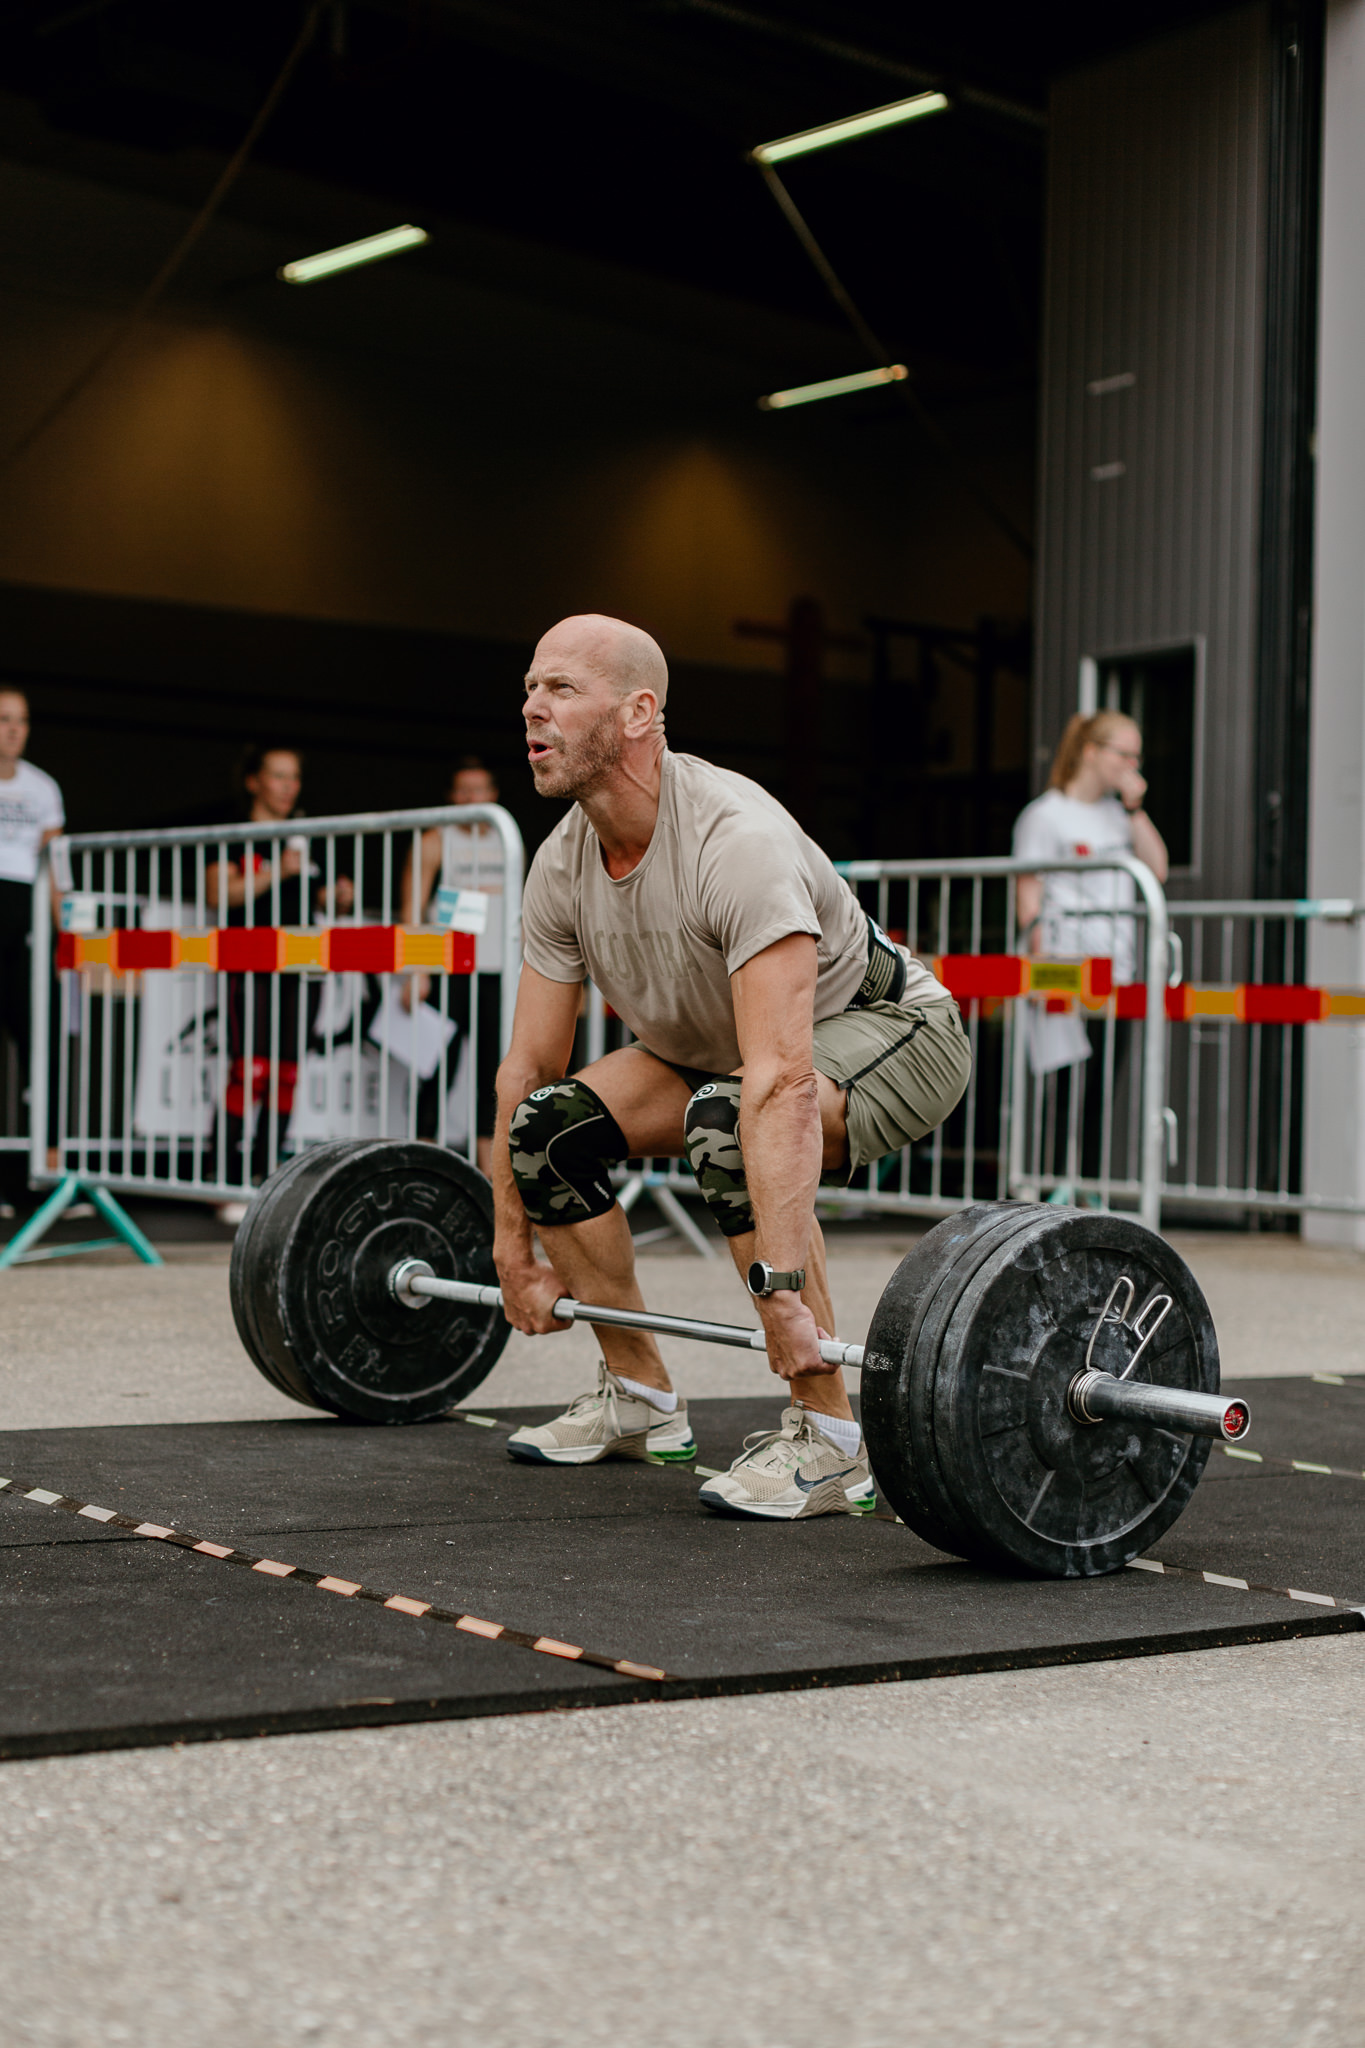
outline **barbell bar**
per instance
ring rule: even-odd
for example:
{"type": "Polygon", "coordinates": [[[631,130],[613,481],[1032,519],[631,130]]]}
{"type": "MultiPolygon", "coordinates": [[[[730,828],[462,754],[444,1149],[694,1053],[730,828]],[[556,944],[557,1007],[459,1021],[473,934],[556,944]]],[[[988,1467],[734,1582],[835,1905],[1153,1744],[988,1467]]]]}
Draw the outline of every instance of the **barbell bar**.
{"type": "MultiPolygon", "coordinates": [[[[890,1274],[862,1346],[825,1341],[826,1362],[862,1367],[860,1415],[878,1489],[903,1521],[935,1548],[1005,1570],[1065,1577],[1113,1572],[1151,1548],[1182,1511],[1203,1472],[1212,1439],[1240,1440],[1250,1427],[1246,1403],[1220,1395],[1217,1338],[1200,1286],[1170,1244],[1125,1216],[1006,1201],[958,1210],[922,1236],[890,1274]]],[[[461,1156],[421,1140],[353,1140],[323,1145],[289,1160],[259,1192],[233,1245],[229,1295],[241,1340],[260,1371],[291,1398],[360,1422],[413,1423],[438,1417],[467,1399],[490,1373],[511,1335],[493,1262],[493,1211],[489,1182],[461,1156]]],[[[629,1328],[763,1352],[763,1330],[561,1299],[554,1306],[559,1320],[629,1328]]]]}
{"type": "MultiPolygon", "coordinates": [[[[582,1303],[568,1296],[555,1301],[552,1313],[561,1320],[649,1331],[658,1335],[766,1352],[766,1336],[763,1330],[653,1312],[582,1303]]],[[[439,1279],[424,1261],[405,1258],[390,1273],[389,1284],[395,1298],[410,1308],[419,1308],[428,1300],[436,1299],[502,1310],[505,1304],[499,1287],[439,1279]]],[[[818,1346],[824,1363],[858,1369],[863,1365],[864,1346],[823,1339],[818,1346]]]]}
{"type": "MultiPolygon", "coordinates": [[[[1155,1426],[1196,1436],[1235,1442],[1245,1437],[1250,1425],[1249,1409],[1241,1400],[1154,1387],[1087,1366],[1068,1389],[1068,1404],[1076,1421],[1095,1425],[1105,1419],[1143,1420],[1155,1426]]],[[[582,1303],[569,1296],[556,1300],[552,1313],[559,1320],[644,1330],[662,1336],[712,1343],[767,1353],[765,1330],[669,1315],[645,1309],[640,1311],[582,1303]]],[[[399,1261],[388,1277],[394,1298],[414,1310],[435,1299],[501,1310],[505,1305],[500,1287],[440,1279],[425,1261],[410,1258],[399,1261]]],[[[861,1369],[866,1347],[822,1339],[818,1349],[825,1364],[861,1369]]]]}

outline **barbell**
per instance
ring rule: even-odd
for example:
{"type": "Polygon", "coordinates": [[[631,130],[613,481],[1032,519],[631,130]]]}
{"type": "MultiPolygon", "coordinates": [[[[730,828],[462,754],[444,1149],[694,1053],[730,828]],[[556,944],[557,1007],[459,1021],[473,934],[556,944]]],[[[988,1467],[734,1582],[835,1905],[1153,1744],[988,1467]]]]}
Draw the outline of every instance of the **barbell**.
{"type": "MultiPolygon", "coordinates": [[[[927,1232],[893,1271],[863,1344],[822,1343],[826,1362],[862,1367],[861,1418],[876,1483],[903,1521],[935,1548],[997,1568],[1068,1578],[1115,1571],[1149,1548],[1180,1514],[1204,1469],[1212,1439],[1239,1440],[1250,1427],[1246,1403],[1219,1395],[1218,1349],[1211,1317],[1194,1275],[1163,1239],[1126,1217],[1027,1203],[991,1203],[961,1209],[927,1232]]],[[[487,1377],[510,1335],[492,1263],[492,1193],[486,1178],[457,1154],[420,1140],[324,1144],[289,1159],[259,1191],[233,1245],[230,1298],[241,1341],[262,1374],[293,1399],[361,1422],[412,1423],[453,1409],[487,1377]]],[[[565,1299],[555,1303],[557,1317],[754,1350],[766,1348],[763,1330],[565,1299]]]]}

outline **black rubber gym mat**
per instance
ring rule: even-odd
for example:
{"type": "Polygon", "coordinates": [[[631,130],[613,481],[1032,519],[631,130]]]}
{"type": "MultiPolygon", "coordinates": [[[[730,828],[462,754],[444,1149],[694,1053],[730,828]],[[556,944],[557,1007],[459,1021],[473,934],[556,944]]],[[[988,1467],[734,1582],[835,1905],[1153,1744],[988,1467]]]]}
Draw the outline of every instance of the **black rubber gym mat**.
{"type": "MultiPolygon", "coordinates": [[[[448,1421],[397,1431],[318,1420],[16,1432],[0,1436],[0,1475],[235,1549],[586,1650],[666,1670],[663,1684],[461,1632],[453,1626],[111,1529],[53,1506],[0,1492],[0,1755],[917,1676],[1147,1654],[1361,1626],[1358,1614],[1288,1601],[1287,1588],[1365,1603],[1365,1483],[1219,1459],[1157,1554],[1168,1563],[1277,1589],[1262,1593],[1137,1571],[1080,1583],[1008,1580],[942,1557],[890,1519],[828,1517],[790,1526],[721,1519],[698,1508],[690,1471],[619,1463],[573,1470],[518,1465],[506,1457],[503,1432],[448,1421]]],[[[1365,1395],[1297,1380],[1253,1384],[1256,1447],[1270,1458],[1365,1468],[1365,1395]]],[[[748,1430],[775,1425],[775,1403],[743,1400],[693,1404],[703,1463],[723,1466],[748,1430]]]]}
{"type": "MultiPolygon", "coordinates": [[[[1263,1454],[1315,1459],[1365,1472],[1365,1380],[1351,1380],[1339,1385],[1306,1379],[1234,1380],[1226,1379],[1223,1390],[1245,1396],[1253,1412],[1253,1428],[1246,1447],[1263,1454]]],[[[1220,1462],[1215,1458],[1209,1472],[1220,1462]]]]}
{"type": "Polygon", "coordinates": [[[1157,1548],[1157,1554],[1172,1563],[1268,1582],[1273,1570],[1275,1583],[1328,1593],[1365,1606],[1365,1387],[1331,1387],[1305,1379],[1227,1381],[1226,1390],[1245,1395],[1253,1412],[1253,1433],[1235,1458],[1216,1446],[1190,1506],[1157,1548]],[[1333,1467],[1328,1473],[1291,1469],[1295,1463],[1333,1467]]]}

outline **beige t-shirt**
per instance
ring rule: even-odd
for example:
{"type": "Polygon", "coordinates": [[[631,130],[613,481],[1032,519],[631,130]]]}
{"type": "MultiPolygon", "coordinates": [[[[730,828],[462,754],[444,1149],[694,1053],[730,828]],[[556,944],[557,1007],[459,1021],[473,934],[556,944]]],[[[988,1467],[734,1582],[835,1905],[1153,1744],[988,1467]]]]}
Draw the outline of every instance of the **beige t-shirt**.
{"type": "MultiPolygon", "coordinates": [[[[589,976],[641,1043],[665,1061],[726,1073],[741,1064],[729,977],[763,949],[796,932],[817,940],[818,973],[813,1016],[816,1022],[845,1011],[867,971],[868,935],[865,913],[826,855],[767,792],[747,778],[685,754],[664,752],[657,823],[646,853],[630,874],[616,881],[605,871],[598,839],[584,811],[576,804],[537,852],[527,878],[523,906],[524,958],[550,981],[577,982],[589,976]]],[[[909,955],[905,1002],[948,1000],[946,990],[909,955]]]]}

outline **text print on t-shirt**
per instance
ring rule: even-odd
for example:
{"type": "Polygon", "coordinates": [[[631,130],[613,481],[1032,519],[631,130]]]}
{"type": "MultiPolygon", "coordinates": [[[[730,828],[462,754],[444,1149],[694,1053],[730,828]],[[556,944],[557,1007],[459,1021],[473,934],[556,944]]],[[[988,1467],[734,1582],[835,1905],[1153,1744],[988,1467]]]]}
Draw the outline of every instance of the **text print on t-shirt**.
{"type": "Polygon", "coordinates": [[[686,977],[692,969],[681,931],[656,930],[632,934],[599,930],[592,934],[592,950],[602,963],[608,962],[623,982],[643,984],[662,974],[678,980],[686,977]]]}

